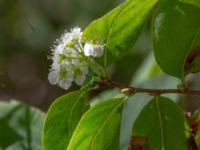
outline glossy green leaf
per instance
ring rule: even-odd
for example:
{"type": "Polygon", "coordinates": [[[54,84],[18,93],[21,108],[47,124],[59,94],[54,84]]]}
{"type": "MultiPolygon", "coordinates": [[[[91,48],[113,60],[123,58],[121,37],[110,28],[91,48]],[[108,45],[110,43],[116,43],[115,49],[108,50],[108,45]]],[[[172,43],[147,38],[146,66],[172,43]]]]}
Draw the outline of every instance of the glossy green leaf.
{"type": "Polygon", "coordinates": [[[71,137],[83,113],[88,109],[89,109],[89,104],[87,96],[88,92],[79,91],[75,91],[62,96],[56,100],[55,101],[51,106],[48,111],[43,130],[43,150],[66,150],[67,147],[71,137]]]}
{"type": "Polygon", "coordinates": [[[163,150],[187,150],[187,139],[185,131],[186,129],[185,125],[186,125],[185,119],[183,113],[177,105],[177,104],[170,100],[170,99],[162,97],[155,97],[145,106],[139,116],[136,120],[133,127],[133,136],[136,137],[143,137],[149,150],[156,150],[154,149],[163,150]]]}
{"type": "MultiPolygon", "coordinates": [[[[154,17],[153,24],[152,32],[153,37],[154,49],[155,56],[161,68],[167,73],[174,76],[180,78],[183,82],[185,76],[191,68],[189,67],[191,62],[193,58],[189,60],[190,55],[196,48],[200,46],[200,8],[194,5],[182,2],[179,0],[161,0],[158,10],[154,17]]],[[[198,56],[193,56],[196,57],[198,56]]]]}
{"type": "Polygon", "coordinates": [[[86,112],[80,121],[73,135],[68,148],[66,149],[69,150],[119,150],[119,136],[121,117],[122,106],[124,102],[124,98],[117,98],[119,99],[114,99],[102,102],[96,105],[86,112]]]}
{"type": "Polygon", "coordinates": [[[27,149],[41,150],[42,145],[41,142],[41,136],[44,117],[44,113],[40,111],[39,110],[28,106],[19,102],[15,101],[12,101],[8,102],[0,102],[0,148],[7,149],[5,150],[10,150],[10,146],[11,147],[15,150],[22,150],[27,149]]]}
{"type": "Polygon", "coordinates": [[[82,37],[84,42],[88,41],[92,41],[96,43],[106,44],[106,51],[104,56],[105,58],[104,62],[106,65],[118,59],[124,55],[134,44],[143,28],[143,26],[152,7],[156,4],[157,0],[128,0],[104,16],[97,20],[91,23],[85,30],[82,37]]]}

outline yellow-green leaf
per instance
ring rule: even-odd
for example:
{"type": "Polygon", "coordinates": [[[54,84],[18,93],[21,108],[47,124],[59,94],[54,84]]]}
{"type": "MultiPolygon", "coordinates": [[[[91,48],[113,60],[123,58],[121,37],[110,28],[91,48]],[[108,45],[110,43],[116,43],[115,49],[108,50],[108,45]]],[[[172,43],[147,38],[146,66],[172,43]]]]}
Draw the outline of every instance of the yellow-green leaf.
{"type": "Polygon", "coordinates": [[[143,28],[143,26],[148,16],[150,11],[153,7],[156,4],[157,0],[127,0],[119,6],[102,17],[98,19],[93,22],[87,27],[83,33],[83,40],[84,42],[91,41],[102,44],[105,44],[105,48],[106,48],[104,57],[105,59],[101,60],[107,65],[120,58],[129,50],[130,50],[136,41],[139,35],[143,28]]]}
{"type": "Polygon", "coordinates": [[[122,106],[124,102],[124,98],[117,98],[119,99],[114,99],[102,102],[96,105],[89,110],[84,114],[77,127],[73,135],[68,148],[66,149],[69,150],[119,150],[119,141],[120,135],[119,137],[121,117],[122,107],[122,106]]]}
{"type": "Polygon", "coordinates": [[[66,150],[67,147],[73,133],[82,115],[89,107],[89,105],[87,97],[87,92],[80,91],[76,91],[67,94],[57,99],[51,106],[48,111],[43,130],[43,150],[66,150]]]}

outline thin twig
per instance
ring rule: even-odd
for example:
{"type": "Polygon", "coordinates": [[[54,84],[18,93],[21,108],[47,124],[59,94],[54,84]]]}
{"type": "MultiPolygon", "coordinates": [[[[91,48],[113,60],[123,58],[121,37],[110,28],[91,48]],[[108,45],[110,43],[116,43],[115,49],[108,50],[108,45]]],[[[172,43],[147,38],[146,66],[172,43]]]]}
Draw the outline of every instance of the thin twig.
{"type": "Polygon", "coordinates": [[[106,78],[102,78],[102,80],[100,84],[100,86],[108,86],[118,88],[122,91],[121,92],[128,94],[143,93],[148,93],[149,95],[156,96],[163,94],[173,94],[171,93],[180,94],[184,94],[191,95],[200,96],[200,90],[194,90],[186,88],[184,89],[156,89],[140,88],[127,86],[110,80],[106,78]]]}

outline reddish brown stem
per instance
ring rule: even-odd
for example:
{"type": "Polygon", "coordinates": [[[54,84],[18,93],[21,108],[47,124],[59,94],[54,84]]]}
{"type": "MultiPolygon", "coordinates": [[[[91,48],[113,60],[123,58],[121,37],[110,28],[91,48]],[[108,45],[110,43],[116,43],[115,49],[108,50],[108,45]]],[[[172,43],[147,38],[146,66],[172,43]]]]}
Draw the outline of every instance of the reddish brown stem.
{"type": "Polygon", "coordinates": [[[103,78],[101,84],[100,82],[100,86],[108,86],[118,88],[122,91],[121,92],[129,94],[140,93],[148,93],[150,95],[155,96],[163,94],[169,94],[173,93],[178,94],[184,94],[191,95],[200,96],[200,90],[184,89],[156,89],[140,88],[127,86],[110,80],[105,78],[103,78]]]}

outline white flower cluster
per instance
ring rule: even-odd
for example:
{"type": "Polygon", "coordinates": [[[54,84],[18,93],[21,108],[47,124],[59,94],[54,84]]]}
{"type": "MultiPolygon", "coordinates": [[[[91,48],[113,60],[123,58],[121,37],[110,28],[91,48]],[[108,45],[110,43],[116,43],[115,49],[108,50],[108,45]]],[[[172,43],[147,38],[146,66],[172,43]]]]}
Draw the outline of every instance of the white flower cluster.
{"type": "Polygon", "coordinates": [[[48,77],[49,82],[54,85],[56,85],[56,84],[65,89],[68,89],[71,85],[73,81],[78,85],[82,85],[85,80],[87,75],[89,71],[89,65],[88,58],[91,59],[91,57],[100,57],[102,56],[104,51],[104,47],[101,45],[97,45],[87,42],[83,45],[81,42],[81,39],[82,33],[80,28],[76,27],[71,30],[71,32],[67,32],[62,35],[61,39],[57,40],[57,43],[52,50],[53,54],[52,58],[53,62],[48,77]],[[90,58],[88,57],[91,56],[90,58]]]}

